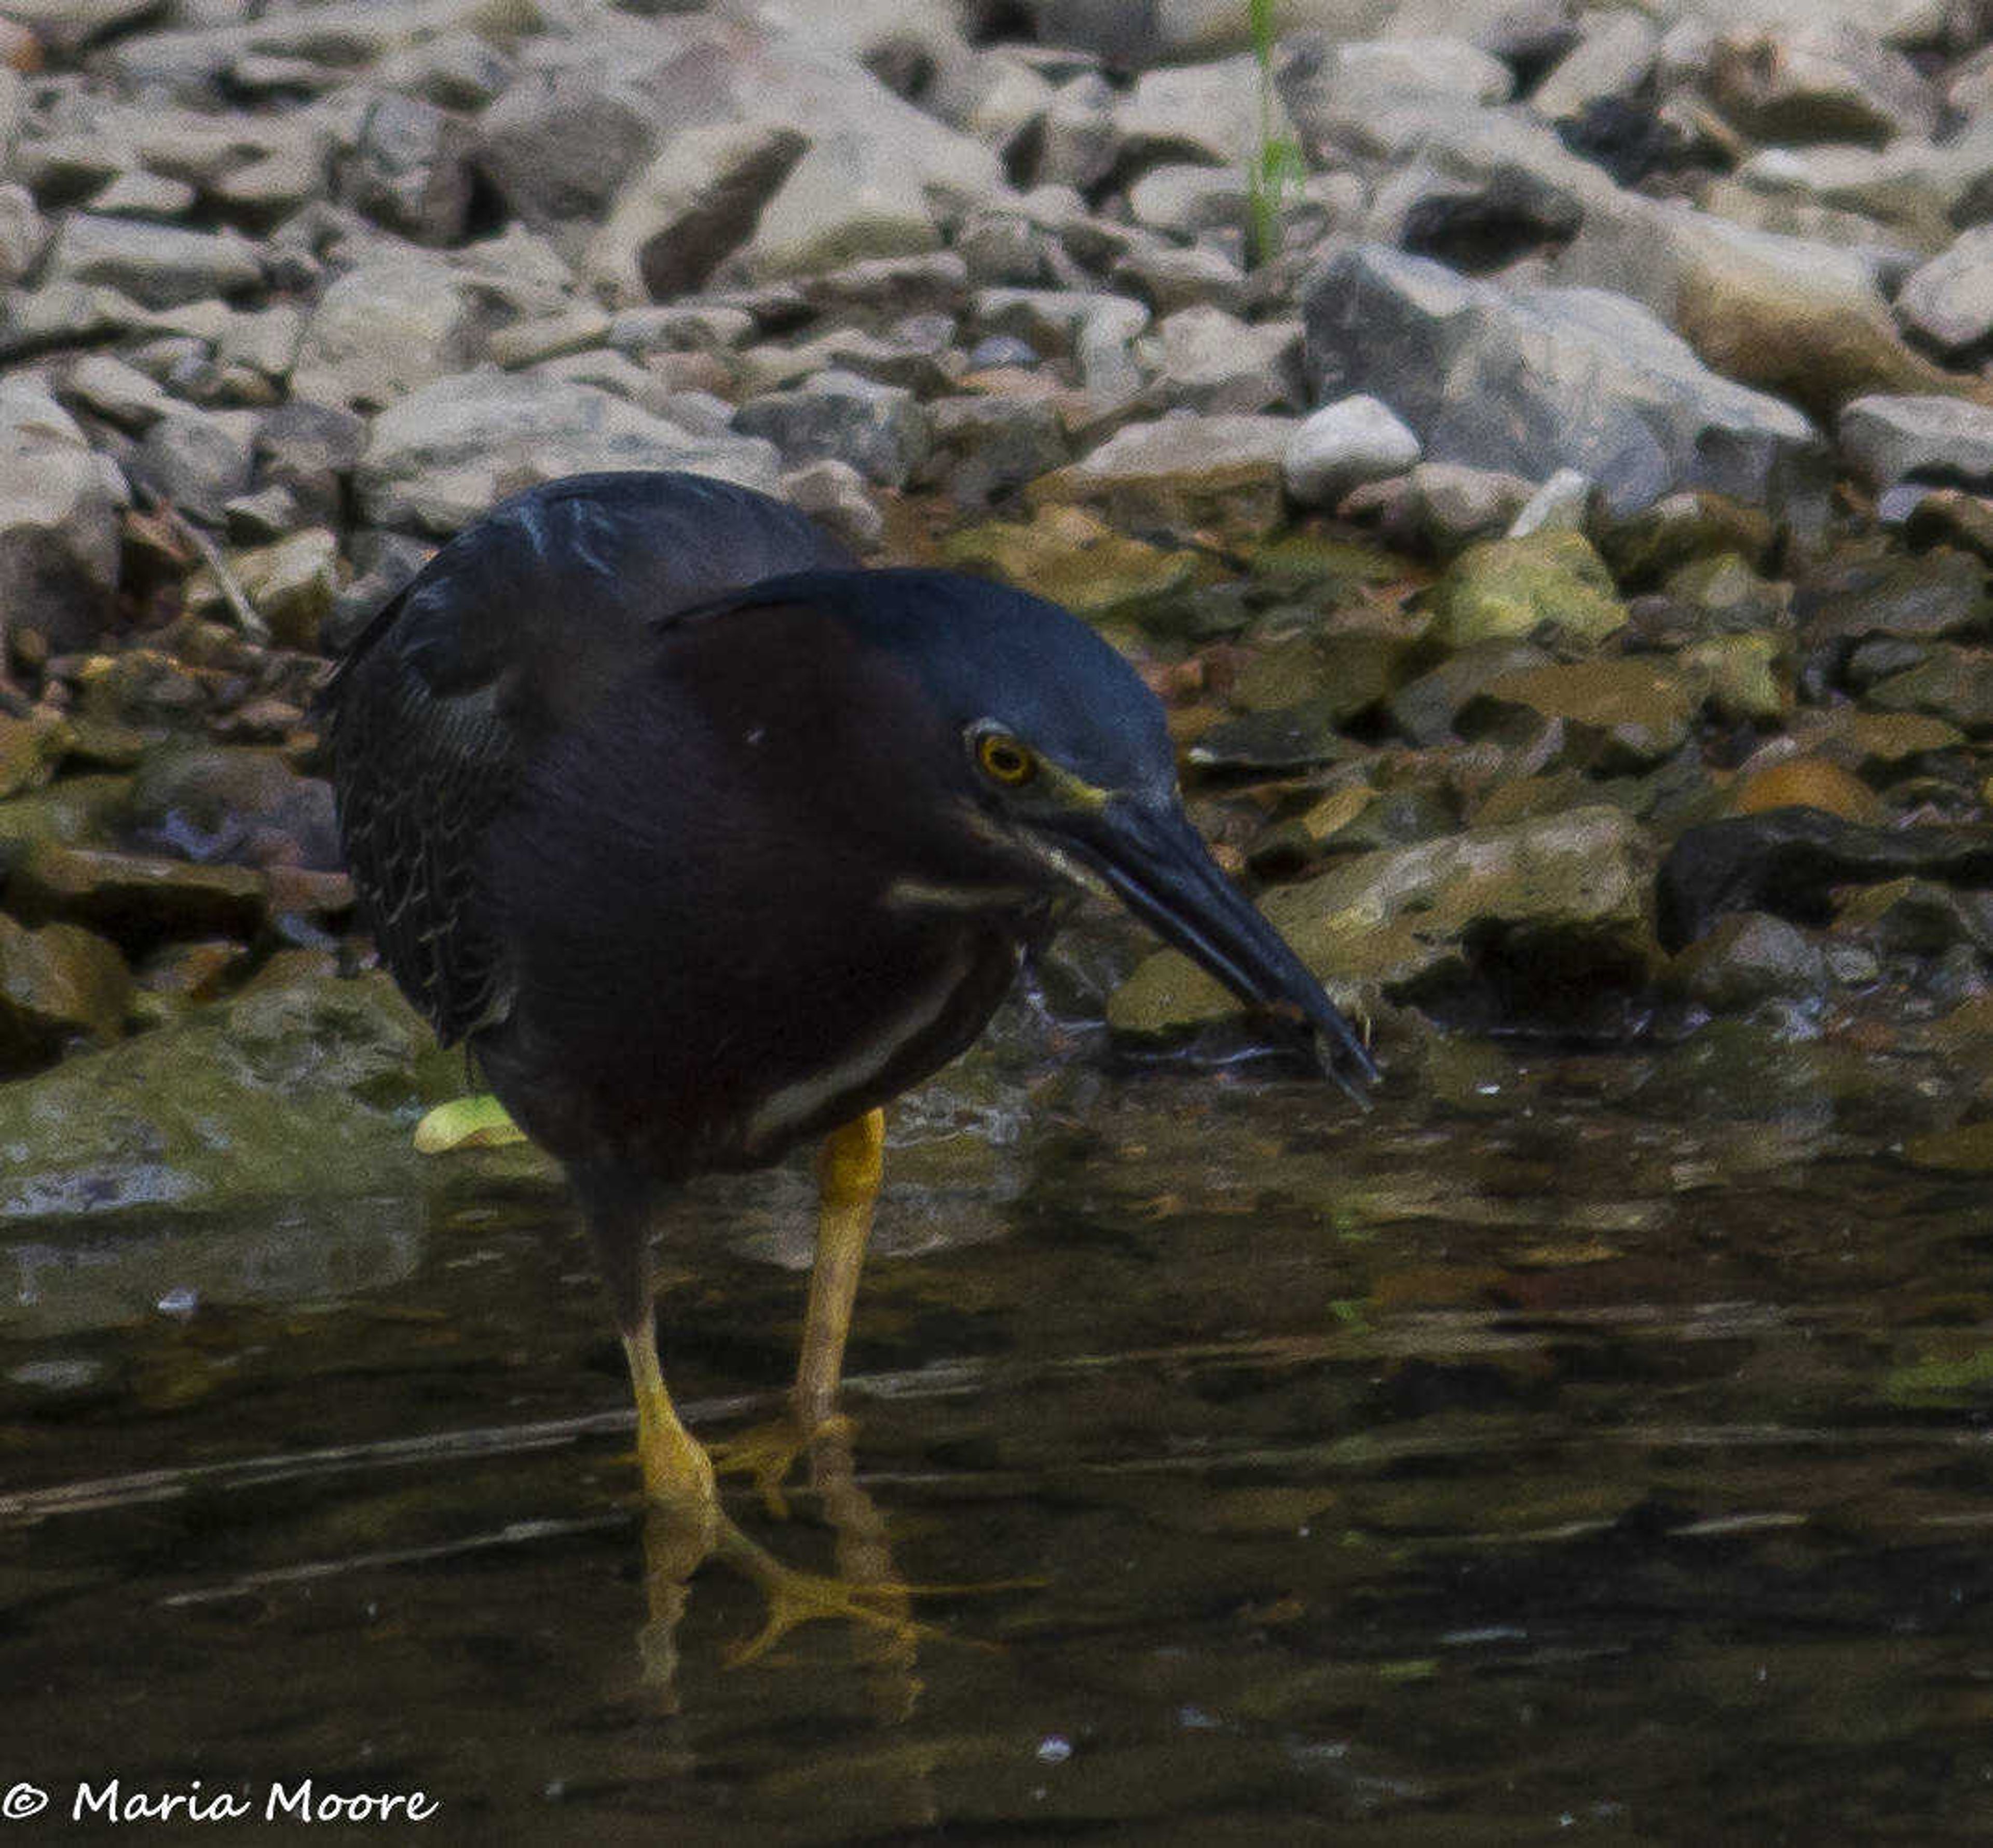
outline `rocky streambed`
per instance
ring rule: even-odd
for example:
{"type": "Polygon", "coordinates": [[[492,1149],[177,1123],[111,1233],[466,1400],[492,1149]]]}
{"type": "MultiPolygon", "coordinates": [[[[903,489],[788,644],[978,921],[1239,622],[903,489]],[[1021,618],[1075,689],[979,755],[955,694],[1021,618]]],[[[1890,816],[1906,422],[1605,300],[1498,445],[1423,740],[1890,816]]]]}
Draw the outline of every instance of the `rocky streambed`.
{"type": "MultiPolygon", "coordinates": [[[[1802,1112],[1943,1165],[1983,1166],[1993,1081],[1993,836],[1984,826],[1992,716],[1993,18],[1963,2],[1581,8],[1557,0],[1297,0],[1256,52],[1244,5],[749,5],[490,0],[299,5],[237,0],[22,0],[0,24],[0,1212],[63,1217],[358,1188],[404,1154],[415,1113],[465,1081],[368,962],[314,760],[310,702],[330,651],[445,538],[504,493],[583,468],[690,467],[789,495],[873,558],[986,572],[1067,603],[1130,653],[1169,703],[1199,820],[1325,979],[1371,1020],[1393,1081],[1467,1111],[1505,1091],[1518,1047],[1620,1049],[1638,1085],[1697,1088],[1717,1112],[1802,1112]]],[[[1229,1056],[1252,1038],[1220,991],[1116,921],[1097,918],[1065,942],[1004,1043],[1027,1064],[1070,1043],[1133,1057],[1229,1056]]],[[[975,1064],[942,1081],[932,1117],[986,1081],[975,1064]]]]}

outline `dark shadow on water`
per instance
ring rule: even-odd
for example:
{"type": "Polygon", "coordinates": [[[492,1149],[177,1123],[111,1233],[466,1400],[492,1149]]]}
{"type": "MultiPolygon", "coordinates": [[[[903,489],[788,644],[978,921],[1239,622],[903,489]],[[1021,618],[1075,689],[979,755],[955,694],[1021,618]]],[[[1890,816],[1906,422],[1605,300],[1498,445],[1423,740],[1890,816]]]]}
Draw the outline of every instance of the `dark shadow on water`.
{"type": "MultiPolygon", "coordinates": [[[[677,1714],[646,1691],[636,1644],[645,1601],[622,1367],[569,1210],[531,1165],[480,1156],[437,1170],[427,1197],[275,1205],[254,1223],[13,1228],[0,1241],[0,1659],[5,1777],[43,1786],[64,1815],[80,1779],[141,1792],[318,1790],[428,1792],[442,1807],[420,1839],[601,1843],[1154,1842],[1971,1842],[1993,1830],[1993,1236],[1982,1184],[1915,1173],[1810,1106],[1732,1125],[1696,1119],[1690,1082],[1632,1092],[1605,1061],[1540,1063],[1505,1108],[1456,1115],[1391,1101],[1362,1122],[1304,1083],[1055,1075],[972,1135],[935,1108],[911,1113],[853,1339],[854,1469],[774,1523],[743,1488],[730,1506],[764,1545],[812,1570],[893,1570],[919,1584],[1041,1580],[1038,1588],[921,1600],[917,1615],[960,1641],[810,1624],[739,1671],[721,1660],[760,1621],[753,1589],[711,1571],[692,1579],[677,1633],[677,1714]]],[[[696,1428],[721,1436],[773,1409],[800,1319],[806,1219],[801,1172],[701,1188],[665,1253],[665,1366],[696,1428]]],[[[132,1828],[43,1822],[47,1839],[132,1839],[132,1828]]]]}

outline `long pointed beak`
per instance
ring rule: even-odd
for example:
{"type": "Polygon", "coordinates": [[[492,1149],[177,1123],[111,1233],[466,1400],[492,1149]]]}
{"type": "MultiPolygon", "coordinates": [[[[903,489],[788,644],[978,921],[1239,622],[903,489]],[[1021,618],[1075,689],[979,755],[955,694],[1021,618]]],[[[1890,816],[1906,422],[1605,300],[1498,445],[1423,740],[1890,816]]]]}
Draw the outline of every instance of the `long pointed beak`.
{"type": "Polygon", "coordinates": [[[1303,962],[1214,862],[1203,840],[1179,808],[1143,805],[1121,797],[1061,832],[1064,840],[1107,884],[1126,906],[1168,943],[1191,957],[1243,1000],[1267,1012],[1305,1042],[1324,1071],[1357,1103],[1368,1107],[1357,1083],[1376,1081],[1379,1075],[1366,1049],[1303,962]]]}

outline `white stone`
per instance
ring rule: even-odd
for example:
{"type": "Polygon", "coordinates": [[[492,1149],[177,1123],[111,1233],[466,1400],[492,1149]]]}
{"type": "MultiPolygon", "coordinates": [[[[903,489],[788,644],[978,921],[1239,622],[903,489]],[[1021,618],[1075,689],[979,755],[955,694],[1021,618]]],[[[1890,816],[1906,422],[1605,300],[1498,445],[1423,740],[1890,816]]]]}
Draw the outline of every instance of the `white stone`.
{"type": "Polygon", "coordinates": [[[1373,395],[1359,394],[1329,404],[1309,415],[1294,429],[1283,457],[1284,481],[1289,499],[1304,507],[1331,505],[1362,483],[1403,473],[1419,462],[1423,451],[1418,437],[1386,405],[1373,395]]]}

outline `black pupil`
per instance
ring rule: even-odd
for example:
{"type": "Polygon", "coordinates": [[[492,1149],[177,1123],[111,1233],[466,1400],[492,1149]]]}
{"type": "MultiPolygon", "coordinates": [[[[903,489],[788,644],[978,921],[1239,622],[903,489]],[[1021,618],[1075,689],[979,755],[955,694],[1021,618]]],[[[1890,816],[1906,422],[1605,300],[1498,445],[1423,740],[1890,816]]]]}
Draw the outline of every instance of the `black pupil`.
{"type": "Polygon", "coordinates": [[[993,773],[1003,778],[1010,779],[1020,776],[1025,769],[1026,761],[1023,752],[1017,746],[1006,743],[997,743],[991,746],[987,754],[987,760],[993,773]]]}

